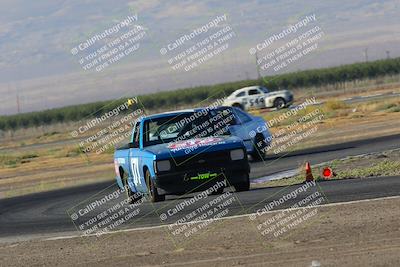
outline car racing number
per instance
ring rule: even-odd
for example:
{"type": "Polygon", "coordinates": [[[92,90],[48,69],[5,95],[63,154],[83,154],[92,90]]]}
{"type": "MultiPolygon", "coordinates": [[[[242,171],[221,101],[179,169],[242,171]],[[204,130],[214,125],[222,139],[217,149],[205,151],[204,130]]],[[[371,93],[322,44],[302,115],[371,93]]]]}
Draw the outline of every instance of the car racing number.
{"type": "Polygon", "coordinates": [[[138,185],[141,185],[141,182],[139,168],[139,158],[135,157],[134,157],[132,158],[131,159],[131,165],[133,178],[135,187],[138,185]]]}
{"type": "Polygon", "coordinates": [[[255,98],[251,98],[247,100],[245,104],[247,104],[248,103],[250,107],[258,106],[262,106],[263,102],[264,102],[264,98],[262,97],[257,97],[255,98]]]}
{"type": "Polygon", "coordinates": [[[258,97],[256,98],[250,99],[250,101],[249,101],[251,106],[258,106],[262,105],[263,101],[264,103],[264,98],[262,97],[258,97]]]}

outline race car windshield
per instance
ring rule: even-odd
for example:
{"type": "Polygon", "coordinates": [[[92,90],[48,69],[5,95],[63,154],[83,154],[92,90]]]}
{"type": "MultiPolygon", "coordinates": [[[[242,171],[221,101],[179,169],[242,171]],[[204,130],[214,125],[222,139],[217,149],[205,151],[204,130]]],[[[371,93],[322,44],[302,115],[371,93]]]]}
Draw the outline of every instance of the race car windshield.
{"type": "Polygon", "coordinates": [[[214,111],[212,112],[208,111],[206,112],[196,112],[152,119],[145,122],[144,146],[147,146],[197,138],[216,136],[230,135],[229,126],[234,119],[233,114],[228,111],[214,111]]]}

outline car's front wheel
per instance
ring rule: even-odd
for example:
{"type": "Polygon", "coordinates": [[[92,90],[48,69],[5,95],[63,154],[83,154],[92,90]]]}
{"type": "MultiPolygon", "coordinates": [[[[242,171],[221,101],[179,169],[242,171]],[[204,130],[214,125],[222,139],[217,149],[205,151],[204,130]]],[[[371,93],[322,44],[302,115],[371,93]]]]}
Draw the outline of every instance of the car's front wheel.
{"type": "Polygon", "coordinates": [[[220,186],[219,187],[217,183],[214,183],[216,184],[212,184],[214,185],[210,187],[211,188],[213,188],[213,186],[216,185],[216,190],[211,192],[211,195],[219,195],[223,193],[224,191],[224,187],[220,186]]]}
{"type": "Polygon", "coordinates": [[[265,143],[263,136],[261,134],[257,134],[254,140],[252,156],[254,160],[256,160],[260,161],[264,159],[266,154],[265,151],[265,147],[264,143],[265,143]]]}
{"type": "Polygon", "coordinates": [[[148,191],[148,194],[151,202],[157,202],[164,201],[165,199],[165,195],[162,195],[158,194],[158,191],[153,182],[151,179],[151,176],[149,170],[147,169],[145,173],[145,178],[148,191]]]}
{"type": "Polygon", "coordinates": [[[250,181],[249,176],[250,175],[246,174],[245,179],[245,181],[238,183],[234,184],[234,187],[237,192],[248,191],[249,191],[250,187],[250,181]]]}

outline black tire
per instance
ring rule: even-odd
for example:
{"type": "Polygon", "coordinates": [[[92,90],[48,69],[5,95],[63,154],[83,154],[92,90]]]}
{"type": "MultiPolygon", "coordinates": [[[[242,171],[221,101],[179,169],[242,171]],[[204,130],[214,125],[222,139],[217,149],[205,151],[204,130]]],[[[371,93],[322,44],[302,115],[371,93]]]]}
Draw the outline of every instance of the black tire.
{"type": "Polygon", "coordinates": [[[158,191],[151,179],[150,173],[148,169],[146,169],[145,174],[145,178],[148,191],[148,195],[151,202],[160,202],[165,200],[165,195],[160,195],[159,196],[158,191]]]}
{"type": "Polygon", "coordinates": [[[283,98],[279,97],[275,99],[274,102],[274,107],[278,110],[279,110],[285,107],[286,106],[286,102],[283,98]]]}
{"type": "Polygon", "coordinates": [[[254,147],[254,151],[252,154],[253,159],[256,160],[262,160],[266,157],[265,156],[266,153],[264,149],[265,147],[264,142],[265,144],[263,136],[261,134],[257,134],[254,140],[255,140],[253,145],[254,147]],[[261,143],[260,147],[259,144],[259,143],[261,143]]]}
{"type": "Polygon", "coordinates": [[[235,103],[231,106],[233,107],[240,108],[238,109],[244,110],[244,108],[241,104],[237,103],[235,103]]]}
{"type": "Polygon", "coordinates": [[[224,191],[224,187],[219,187],[217,190],[212,192],[211,195],[219,195],[223,193],[224,191]]]}
{"type": "Polygon", "coordinates": [[[136,197],[135,193],[131,191],[130,187],[128,185],[128,174],[123,171],[121,171],[120,174],[122,178],[122,180],[121,178],[124,188],[126,197],[128,201],[128,203],[132,204],[136,201],[135,197],[136,197]]]}
{"type": "Polygon", "coordinates": [[[240,183],[234,184],[234,187],[237,193],[238,192],[249,191],[250,189],[250,181],[249,176],[250,175],[246,174],[246,181],[240,183]]]}

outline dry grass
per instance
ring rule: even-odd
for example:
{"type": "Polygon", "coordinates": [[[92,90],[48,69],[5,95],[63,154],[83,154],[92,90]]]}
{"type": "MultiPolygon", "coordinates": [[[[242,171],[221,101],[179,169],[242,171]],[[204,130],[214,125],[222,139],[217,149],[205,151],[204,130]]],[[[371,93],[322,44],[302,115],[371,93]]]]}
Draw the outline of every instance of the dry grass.
{"type": "Polygon", "coordinates": [[[345,102],[337,100],[330,100],[324,103],[324,109],[326,112],[335,111],[339,109],[347,109],[350,107],[345,102]]]}
{"type": "MultiPolygon", "coordinates": [[[[393,150],[374,154],[357,157],[350,157],[343,159],[338,159],[328,162],[323,166],[313,167],[312,171],[314,178],[318,181],[324,180],[321,175],[324,167],[328,166],[334,171],[334,177],[330,178],[331,180],[338,179],[348,179],[385,176],[391,176],[400,175],[400,163],[399,158],[400,154],[400,150],[393,150]]],[[[257,185],[258,188],[263,187],[285,186],[303,183],[305,179],[304,165],[299,170],[299,174],[294,176],[279,180],[270,181],[257,185]]]]}
{"type": "Polygon", "coordinates": [[[357,105],[356,110],[360,112],[375,112],[379,111],[392,112],[400,112],[400,99],[398,98],[396,99],[381,101],[376,101],[357,105]]]}
{"type": "Polygon", "coordinates": [[[33,159],[29,162],[19,164],[14,167],[0,168],[0,197],[10,197],[23,194],[44,191],[85,184],[108,180],[111,181],[114,179],[114,171],[112,157],[109,155],[92,155],[88,158],[78,155],[67,157],[56,157],[49,155],[45,156],[39,156],[33,159]]]}
{"type": "Polygon", "coordinates": [[[340,100],[346,98],[368,95],[373,94],[382,94],[394,92],[400,92],[400,74],[395,76],[390,76],[383,79],[373,80],[367,80],[354,83],[355,82],[349,82],[344,84],[344,87],[340,87],[336,85],[327,86],[311,88],[294,88],[293,91],[296,97],[296,101],[303,101],[311,96],[317,96],[319,100],[324,101],[328,99],[336,99],[340,100]]]}
{"type": "MultiPolygon", "coordinates": [[[[400,112],[400,97],[396,98],[382,101],[372,101],[363,103],[347,104],[343,101],[337,100],[335,99],[326,101],[324,104],[317,106],[308,106],[305,108],[298,111],[296,115],[291,115],[286,119],[278,123],[273,125],[273,127],[277,127],[290,125],[297,121],[304,116],[318,110],[323,114],[325,119],[330,119],[328,118],[337,119],[343,117],[350,119],[361,118],[367,116],[372,116],[384,113],[400,112]]],[[[251,112],[255,115],[262,116],[265,120],[270,121],[278,117],[283,114],[289,112],[286,110],[274,111],[276,112],[261,111],[251,112]]]]}

